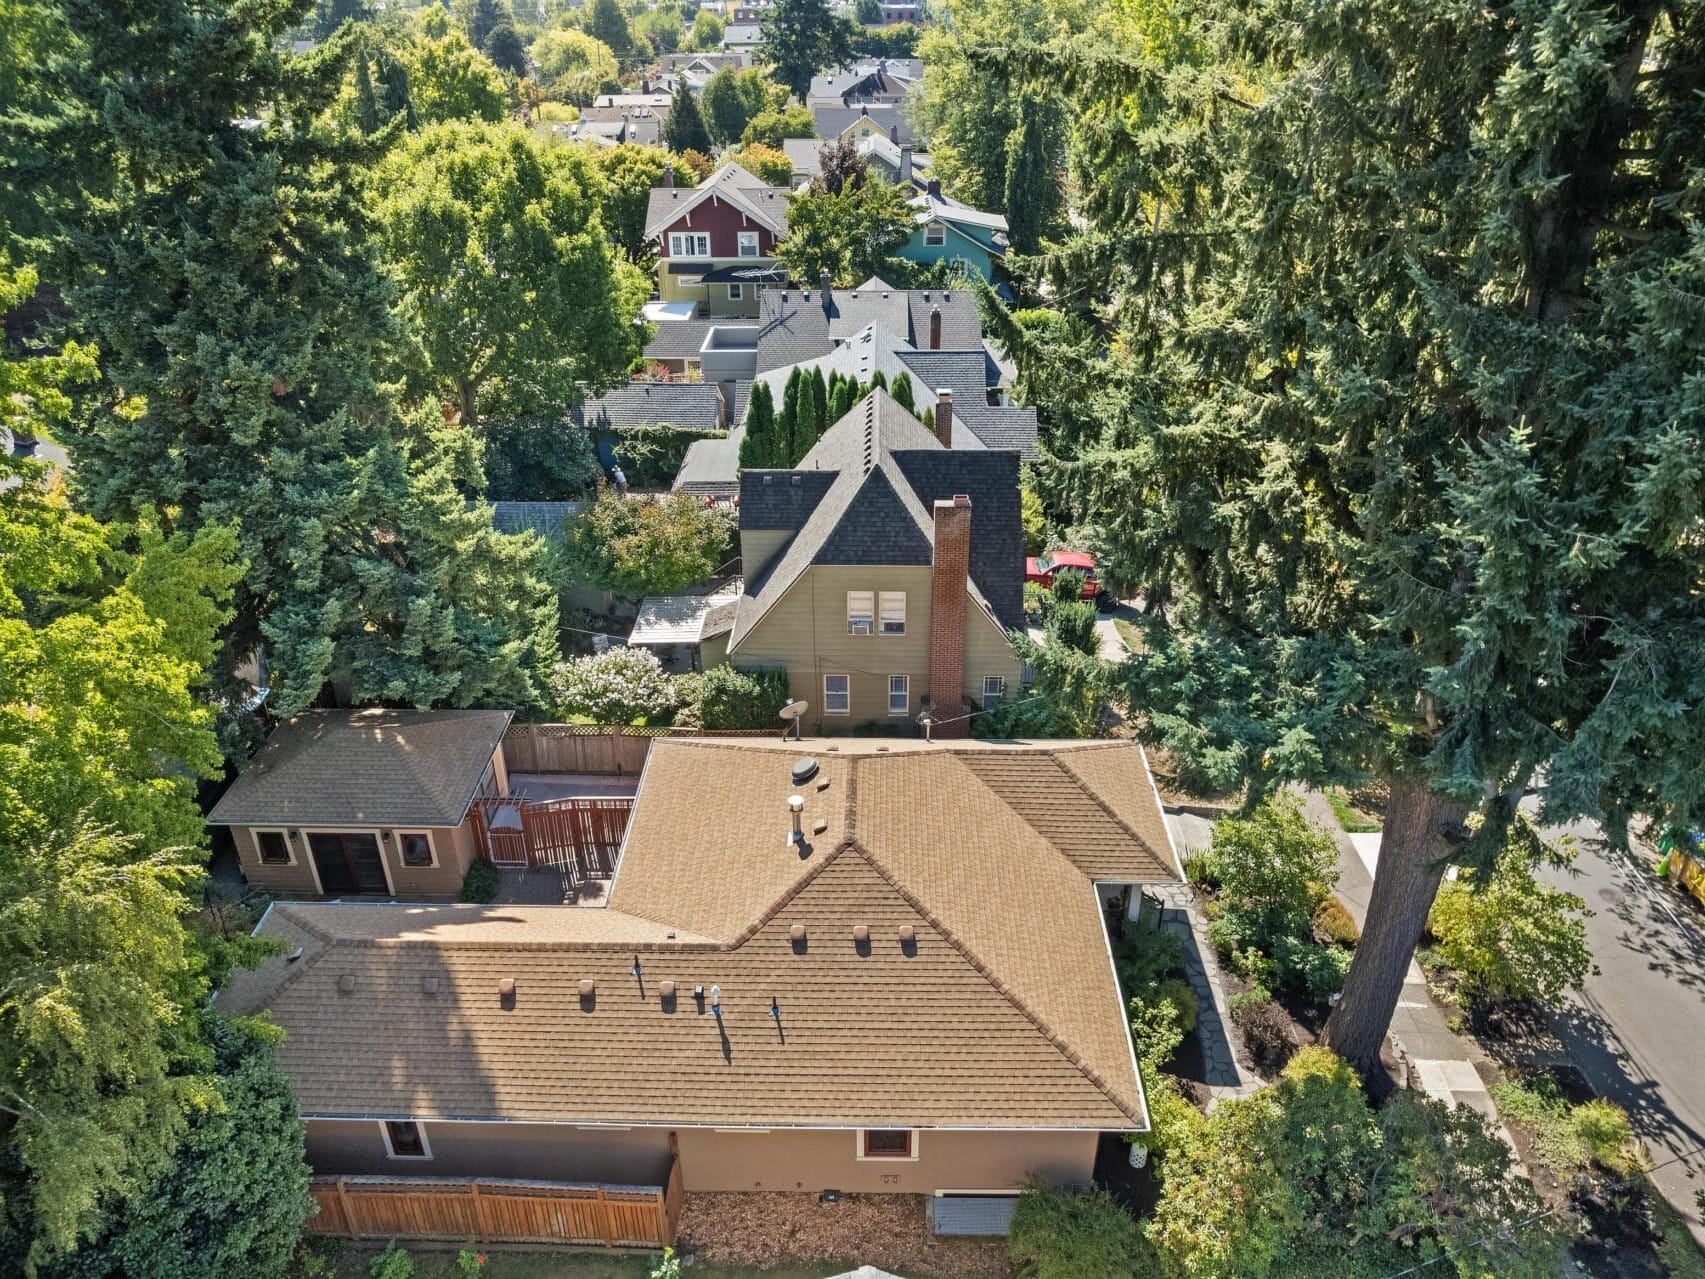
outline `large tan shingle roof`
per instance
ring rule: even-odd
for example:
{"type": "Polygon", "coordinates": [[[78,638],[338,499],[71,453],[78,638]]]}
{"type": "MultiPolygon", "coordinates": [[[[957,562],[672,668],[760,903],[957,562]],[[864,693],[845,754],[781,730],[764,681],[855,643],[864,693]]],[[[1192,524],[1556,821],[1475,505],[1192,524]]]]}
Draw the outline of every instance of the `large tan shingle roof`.
{"type": "Polygon", "coordinates": [[[459,826],[513,714],[506,710],[306,710],[281,724],[209,814],[209,823],[229,825],[312,823],[317,824],[459,826]]]}
{"type": "MultiPolygon", "coordinates": [[[[1092,878],[1155,879],[1156,853],[1046,750],[973,745],[667,742],[653,744],[608,909],[303,904],[275,906],[262,929],[303,952],[240,978],[220,999],[235,1012],[269,1009],[288,1032],[280,1058],[307,1113],[767,1126],[904,1126],[1129,1129],[1146,1127],[1144,1103],[1092,878]],[[1002,797],[1029,768],[1038,784],[1077,792],[1076,811],[1098,814],[1091,848],[1098,870],[1080,866],[1061,812],[1019,810],[1002,797]],[[787,795],[805,794],[805,852],[787,846],[787,795]],[[788,765],[807,750],[820,762],[819,777],[795,789],[788,765]],[[691,1000],[693,985],[722,988],[721,1020],[691,1000]],[[681,992],[672,1011],[657,996],[665,978],[681,992]],[[497,992],[504,977],[517,981],[508,1007],[497,992]],[[589,1007],[577,993],[582,978],[597,985],[589,1007]],[[792,924],[807,928],[802,948],[789,941],[792,924]],[[856,925],[869,928],[868,946],[854,944],[856,925]],[[901,945],[901,926],[915,929],[915,944],[901,945]],[[640,959],[645,991],[630,969],[640,959]]],[[[1156,802],[1136,746],[1101,742],[1076,749],[1121,757],[1086,767],[1140,793],[1120,798],[1135,813],[1156,802]]]]}

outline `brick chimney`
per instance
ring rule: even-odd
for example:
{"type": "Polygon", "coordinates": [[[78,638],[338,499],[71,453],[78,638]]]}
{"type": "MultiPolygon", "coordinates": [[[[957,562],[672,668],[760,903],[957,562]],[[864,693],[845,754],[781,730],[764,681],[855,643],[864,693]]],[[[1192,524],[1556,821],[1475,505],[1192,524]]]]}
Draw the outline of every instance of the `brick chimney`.
{"type": "Polygon", "coordinates": [[[889,139],[894,145],[899,145],[899,130],[897,124],[889,126],[889,139]]]}
{"type": "Polygon", "coordinates": [[[674,168],[672,164],[666,164],[663,173],[662,179],[664,188],[673,188],[675,185],[675,179],[674,168]]]}
{"type": "Polygon", "coordinates": [[[833,305],[832,284],[832,278],[829,270],[825,269],[820,272],[820,301],[825,314],[830,314],[833,305]]]}
{"type": "MultiPolygon", "coordinates": [[[[913,148],[909,145],[902,145],[900,149],[898,167],[898,174],[897,183],[903,187],[909,185],[912,179],[913,159],[913,148]]],[[[897,126],[893,126],[894,131],[897,135],[897,126]]]]}
{"type": "Polygon", "coordinates": [[[941,349],[942,329],[942,318],[940,306],[933,306],[930,313],[928,346],[932,351],[941,349]]]}
{"type": "Polygon", "coordinates": [[[931,583],[930,649],[930,715],[937,721],[931,735],[937,739],[963,738],[969,735],[968,709],[963,698],[965,642],[972,510],[970,496],[958,493],[949,500],[939,500],[933,503],[934,541],[931,583]]]}
{"type": "Polygon", "coordinates": [[[949,388],[938,388],[937,393],[937,401],[934,412],[934,432],[943,448],[952,449],[953,401],[953,391],[949,388]]]}

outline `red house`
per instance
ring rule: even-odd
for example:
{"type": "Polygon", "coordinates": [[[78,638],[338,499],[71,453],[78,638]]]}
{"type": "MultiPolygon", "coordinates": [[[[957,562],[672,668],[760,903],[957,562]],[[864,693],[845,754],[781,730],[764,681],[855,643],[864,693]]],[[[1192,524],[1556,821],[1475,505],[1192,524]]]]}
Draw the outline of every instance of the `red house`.
{"type": "Polygon", "coordinates": [[[786,232],[789,189],[770,187],[736,163],[726,163],[696,189],[673,186],[673,170],[666,171],[665,186],[651,190],[645,234],[658,245],[658,295],[663,302],[693,301],[702,316],[757,317],[757,287],[785,282],[786,274],[773,257],[776,241],[786,232]]]}

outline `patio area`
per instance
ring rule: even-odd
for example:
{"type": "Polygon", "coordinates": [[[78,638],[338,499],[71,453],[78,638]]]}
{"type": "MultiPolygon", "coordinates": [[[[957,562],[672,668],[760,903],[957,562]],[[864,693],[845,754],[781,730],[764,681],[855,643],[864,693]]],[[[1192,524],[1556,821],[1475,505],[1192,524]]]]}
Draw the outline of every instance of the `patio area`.
{"type": "MultiPolygon", "coordinates": [[[[500,886],[494,902],[506,905],[564,905],[599,908],[607,903],[611,876],[589,876],[576,883],[561,865],[499,868],[500,886]]],[[[512,773],[509,778],[510,795],[532,803],[573,799],[630,798],[637,792],[638,776],[579,773],[512,773]]]]}

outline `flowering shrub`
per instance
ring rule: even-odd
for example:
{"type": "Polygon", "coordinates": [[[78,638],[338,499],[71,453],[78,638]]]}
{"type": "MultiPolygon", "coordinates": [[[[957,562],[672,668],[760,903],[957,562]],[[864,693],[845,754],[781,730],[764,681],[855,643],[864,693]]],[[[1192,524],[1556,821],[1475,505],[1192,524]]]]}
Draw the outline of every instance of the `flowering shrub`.
{"type": "Polygon", "coordinates": [[[558,713],[567,718],[584,717],[598,724],[628,724],[640,720],[666,722],[677,704],[677,691],[669,675],[663,671],[656,655],[647,649],[622,647],[561,662],[553,671],[549,684],[558,713]]]}

